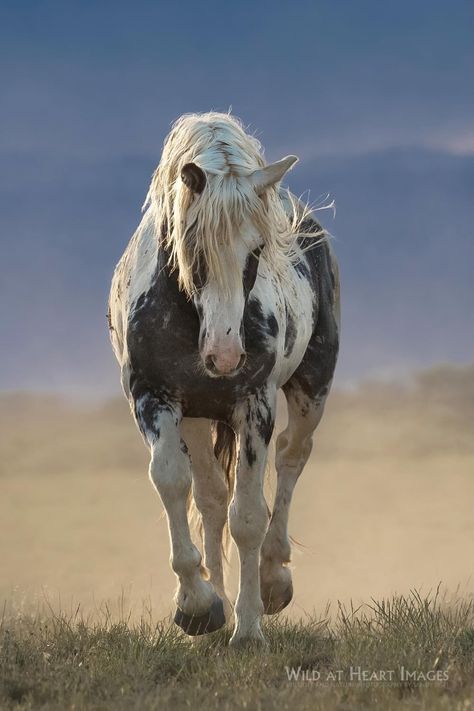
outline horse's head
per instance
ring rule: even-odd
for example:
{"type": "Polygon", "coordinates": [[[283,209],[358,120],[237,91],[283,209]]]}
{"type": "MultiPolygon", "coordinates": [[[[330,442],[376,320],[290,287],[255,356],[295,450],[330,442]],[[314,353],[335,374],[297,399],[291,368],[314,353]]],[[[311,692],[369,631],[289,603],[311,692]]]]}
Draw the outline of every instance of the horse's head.
{"type": "MultiPolygon", "coordinates": [[[[242,204],[257,203],[257,209],[242,209],[240,219],[233,219],[230,214],[212,215],[211,219],[223,225],[222,230],[232,234],[220,242],[218,229],[215,244],[203,252],[198,253],[193,262],[192,278],[193,286],[192,297],[200,320],[199,347],[200,356],[207,372],[212,376],[233,376],[242,368],[246,359],[243,323],[246,304],[256,281],[261,250],[268,245],[268,235],[263,239],[258,217],[260,209],[267,210],[266,193],[280,181],[298,158],[289,156],[273,164],[258,169],[238,179],[238,194],[242,204]],[[261,208],[258,203],[266,206],[261,208]]],[[[195,163],[186,163],[181,170],[182,188],[191,191],[194,205],[198,211],[201,195],[208,187],[209,175],[195,163]]],[[[220,210],[225,214],[225,205],[233,202],[228,200],[220,210]]]]}

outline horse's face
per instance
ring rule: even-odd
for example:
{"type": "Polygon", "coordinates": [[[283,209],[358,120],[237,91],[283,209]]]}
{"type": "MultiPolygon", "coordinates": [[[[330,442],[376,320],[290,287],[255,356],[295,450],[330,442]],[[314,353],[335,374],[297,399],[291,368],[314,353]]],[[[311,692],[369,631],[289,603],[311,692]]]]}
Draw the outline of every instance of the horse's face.
{"type": "MultiPolygon", "coordinates": [[[[246,303],[257,277],[261,241],[258,231],[250,221],[244,220],[233,237],[231,246],[222,246],[219,256],[221,275],[229,275],[229,281],[225,282],[228,288],[224,289],[207,272],[205,265],[199,265],[193,277],[195,291],[193,299],[200,319],[199,350],[206,371],[213,377],[235,375],[242,367],[246,358],[243,327],[243,321],[246,303]]],[[[261,197],[269,187],[280,181],[297,159],[294,155],[255,171],[248,175],[248,189],[261,197]]],[[[207,179],[205,172],[195,163],[186,163],[181,170],[181,180],[194,195],[194,199],[198,200],[206,185],[207,179]]]]}
{"type": "MultiPolygon", "coordinates": [[[[216,282],[205,278],[205,274],[196,274],[195,279],[197,289],[193,298],[200,319],[199,350],[206,371],[213,377],[235,375],[243,366],[246,360],[243,320],[247,300],[256,280],[260,253],[258,235],[250,224],[244,229],[242,234],[237,236],[233,256],[229,255],[227,267],[235,272],[236,266],[238,270],[237,278],[233,278],[233,287],[227,295],[223,295],[222,290],[216,282]]],[[[225,251],[221,260],[226,266],[225,251]]]]}

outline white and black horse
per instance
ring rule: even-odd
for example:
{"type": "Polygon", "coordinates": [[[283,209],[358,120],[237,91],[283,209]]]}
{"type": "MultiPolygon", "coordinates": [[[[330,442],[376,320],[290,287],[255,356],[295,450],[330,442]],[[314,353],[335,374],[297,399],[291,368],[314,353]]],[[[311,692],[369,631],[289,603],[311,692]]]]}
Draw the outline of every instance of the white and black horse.
{"type": "Polygon", "coordinates": [[[112,344],[121,369],[121,382],[138,426],[151,452],[150,475],[166,509],[171,543],[171,565],[178,579],[176,623],[192,636],[220,628],[233,612],[223,587],[223,538],[227,524],[239,552],[240,576],[232,644],[262,640],[261,616],[282,610],[292,599],[288,518],[293,489],[311,451],[313,433],[321,418],[336,364],[339,334],[339,285],[337,264],[318,222],[294,197],[279,189],[279,181],[296,160],[293,155],[266,167],[259,144],[231,115],[212,113],[180,117],[165,142],[162,157],[151,183],[142,221],[114,272],[108,314],[112,344]],[[268,448],[274,427],[277,391],[282,388],[288,405],[288,425],[276,440],[277,487],[271,517],[263,493],[268,448]],[[204,561],[191,536],[188,515],[190,498],[202,517],[204,561]]]}

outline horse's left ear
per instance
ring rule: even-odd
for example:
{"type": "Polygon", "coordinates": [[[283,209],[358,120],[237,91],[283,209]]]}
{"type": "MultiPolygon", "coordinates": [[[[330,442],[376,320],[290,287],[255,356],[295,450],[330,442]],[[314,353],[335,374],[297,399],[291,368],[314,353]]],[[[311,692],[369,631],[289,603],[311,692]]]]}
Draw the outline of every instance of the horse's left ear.
{"type": "Polygon", "coordinates": [[[250,174],[250,179],[256,191],[260,194],[267,188],[273,185],[281,180],[285,174],[298,160],[297,156],[291,155],[280,160],[261,169],[259,169],[250,174]]]}
{"type": "Polygon", "coordinates": [[[200,194],[202,193],[206,184],[206,176],[203,170],[199,166],[191,162],[186,164],[185,164],[181,170],[181,178],[184,183],[193,193],[200,194]]]}

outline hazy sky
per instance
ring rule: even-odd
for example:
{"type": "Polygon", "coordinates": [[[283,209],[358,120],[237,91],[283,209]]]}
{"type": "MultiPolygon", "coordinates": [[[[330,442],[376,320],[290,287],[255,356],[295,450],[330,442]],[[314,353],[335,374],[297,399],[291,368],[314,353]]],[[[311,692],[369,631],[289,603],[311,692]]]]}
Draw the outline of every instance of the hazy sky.
{"type": "Polygon", "coordinates": [[[269,161],[292,151],[302,158],[290,179],[297,193],[310,188],[312,198],[330,191],[339,206],[336,218],[322,217],[333,234],[343,270],[344,338],[339,373],[342,382],[373,373],[384,374],[439,360],[465,361],[472,358],[473,328],[472,306],[474,139],[473,117],[474,3],[457,0],[396,2],[332,0],[262,2],[11,2],[0,0],[1,103],[0,120],[0,208],[2,256],[0,271],[2,369],[0,387],[109,392],[116,388],[117,373],[109,348],[105,326],[105,304],[112,270],[139,218],[140,206],[171,122],[183,112],[231,108],[262,139],[269,161]]]}
{"type": "Polygon", "coordinates": [[[472,119],[473,97],[468,78],[472,71],[474,3],[455,0],[405,0],[389,3],[361,0],[253,2],[47,2],[1,2],[1,46],[5,71],[1,145],[4,150],[43,151],[85,159],[131,153],[157,153],[169,124],[178,114],[191,110],[232,109],[264,134],[267,144],[277,153],[289,145],[307,157],[405,145],[419,145],[474,152],[472,119]]]}

